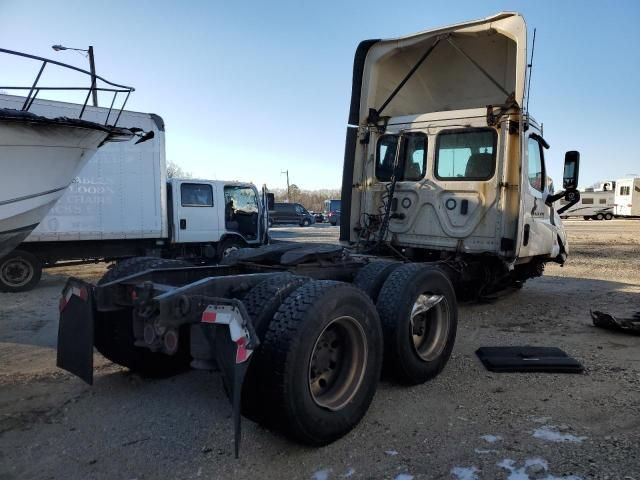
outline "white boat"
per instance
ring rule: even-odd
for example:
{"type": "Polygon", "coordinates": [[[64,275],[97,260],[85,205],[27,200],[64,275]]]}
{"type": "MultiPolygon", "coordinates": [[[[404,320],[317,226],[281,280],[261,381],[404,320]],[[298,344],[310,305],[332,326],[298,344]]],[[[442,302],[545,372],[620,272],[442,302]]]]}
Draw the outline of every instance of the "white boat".
{"type": "MultiPolygon", "coordinates": [[[[48,118],[32,114],[28,111],[34,99],[41,89],[37,84],[45,64],[51,63],[92,75],[88,72],[57,62],[0,48],[0,52],[43,61],[40,73],[31,87],[0,87],[0,89],[24,89],[29,91],[21,110],[11,109],[0,109],[0,258],[5,256],[28,236],[62,195],[81,169],[99,148],[107,142],[128,140],[135,135],[142,136],[142,140],[151,137],[142,135],[139,130],[116,127],[119,116],[118,110],[113,112],[114,124],[108,124],[111,108],[104,124],[69,118],[48,118]]],[[[97,90],[127,94],[127,99],[133,88],[114,84],[96,76],[96,77],[114,88],[97,88],[93,82],[91,87],[82,87],[88,91],[97,90]]],[[[68,90],[68,87],[47,87],[46,90],[68,90]]],[[[86,100],[80,112],[81,118],[86,106],[86,100]]]]}

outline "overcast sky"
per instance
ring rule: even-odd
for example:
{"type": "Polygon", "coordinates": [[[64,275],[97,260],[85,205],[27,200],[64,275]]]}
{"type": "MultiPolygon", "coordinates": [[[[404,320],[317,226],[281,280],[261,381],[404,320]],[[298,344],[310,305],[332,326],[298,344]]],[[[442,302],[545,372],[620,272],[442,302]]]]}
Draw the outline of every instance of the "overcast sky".
{"type": "MultiPolygon", "coordinates": [[[[76,52],[53,52],[52,44],[83,48],[94,45],[98,73],[111,80],[136,87],[127,108],[160,114],[165,120],[167,129],[167,157],[201,178],[246,180],[276,188],[286,185],[281,171],[289,169],[291,181],[303,188],[338,188],[341,183],[344,136],[349,105],[353,56],[357,44],[363,39],[395,37],[434,27],[488,16],[503,10],[518,11],[524,15],[530,31],[537,30],[530,110],[544,125],[544,136],[551,145],[547,166],[558,185],[565,150],[581,150],[581,186],[634,173],[640,175],[640,130],[637,119],[640,103],[640,1],[450,1],[255,1],[154,1],[117,2],[0,0],[0,46],[87,67],[87,59],[76,52]]],[[[31,82],[36,71],[9,68],[0,54],[0,85],[31,82]]]]}

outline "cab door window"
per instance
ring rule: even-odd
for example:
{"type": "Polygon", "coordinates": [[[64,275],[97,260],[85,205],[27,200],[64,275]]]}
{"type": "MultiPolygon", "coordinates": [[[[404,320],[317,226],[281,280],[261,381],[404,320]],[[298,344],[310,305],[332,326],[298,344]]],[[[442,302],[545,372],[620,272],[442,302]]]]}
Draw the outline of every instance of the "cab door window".
{"type": "Polygon", "coordinates": [[[181,196],[181,206],[186,207],[213,207],[213,193],[211,185],[206,184],[186,183],[180,184],[181,196]]]}
{"type": "Polygon", "coordinates": [[[536,190],[541,192],[544,190],[545,182],[545,173],[544,158],[541,145],[535,138],[529,137],[527,146],[528,148],[528,166],[527,173],[530,185],[536,190]]]}
{"type": "Polygon", "coordinates": [[[472,180],[485,181],[493,177],[495,170],[497,135],[495,129],[481,128],[474,128],[470,129],[453,129],[441,131],[438,135],[436,142],[436,178],[443,180],[451,180],[458,181],[472,180]]]}
{"type": "MultiPolygon", "coordinates": [[[[396,176],[396,181],[418,181],[425,177],[426,170],[427,148],[427,136],[420,132],[410,132],[403,135],[403,139],[400,147],[398,169],[396,176]]],[[[384,135],[378,140],[375,170],[376,177],[379,181],[386,182],[391,181],[398,142],[398,135],[384,135]]]]}

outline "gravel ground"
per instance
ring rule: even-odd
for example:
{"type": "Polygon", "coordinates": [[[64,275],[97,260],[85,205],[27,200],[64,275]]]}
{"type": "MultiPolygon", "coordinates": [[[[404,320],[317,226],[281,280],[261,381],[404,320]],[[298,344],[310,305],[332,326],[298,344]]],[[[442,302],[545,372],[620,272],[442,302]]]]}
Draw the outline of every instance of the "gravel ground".
{"type": "MultiPolygon", "coordinates": [[[[458,337],[452,358],[442,374],[428,384],[407,388],[382,381],[369,412],[352,434],[320,450],[301,447],[245,419],[243,426],[244,437],[240,460],[233,459],[231,413],[218,374],[196,371],[166,380],[144,380],[96,355],[97,371],[93,388],[55,367],[58,295],[68,274],[96,281],[106,269],[99,265],[49,271],[36,291],[20,294],[0,294],[0,479],[70,479],[81,478],[136,479],[173,478],[303,479],[386,478],[403,480],[420,479],[640,479],[640,338],[596,329],[590,325],[589,308],[625,315],[640,309],[640,221],[617,220],[606,222],[567,221],[572,253],[565,268],[549,264],[544,277],[529,281],[522,290],[507,295],[490,304],[462,304],[458,337]],[[498,374],[485,371],[473,353],[480,346],[522,344],[560,347],[584,363],[587,372],[579,375],[545,374],[498,374]]],[[[335,241],[337,228],[321,225],[305,228],[274,228],[274,238],[335,241]]]]}

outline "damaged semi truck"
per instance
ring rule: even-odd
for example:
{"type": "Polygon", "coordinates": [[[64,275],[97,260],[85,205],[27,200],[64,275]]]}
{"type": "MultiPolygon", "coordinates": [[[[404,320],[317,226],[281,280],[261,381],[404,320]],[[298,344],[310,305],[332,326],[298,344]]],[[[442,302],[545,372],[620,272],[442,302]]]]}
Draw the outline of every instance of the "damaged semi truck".
{"type": "Polygon", "coordinates": [[[362,41],[355,54],[350,115],[346,137],[341,216],[341,245],[279,244],[237,251],[217,266],[190,267],[175,261],[135,258],[118,263],[97,285],[69,278],[60,303],[58,364],[91,384],[93,377],[93,346],[111,361],[147,375],[169,375],[189,367],[220,370],[233,407],[237,446],[241,414],[305,444],[324,445],[348,433],[367,412],[382,371],[399,383],[415,386],[441,373],[451,353],[457,331],[457,299],[480,297],[540,275],[546,262],[565,262],[568,252],[566,235],[554,203],[560,199],[577,202],[578,152],[565,154],[564,192],[549,193],[545,163],[546,144],[539,127],[526,110],[527,42],[524,18],[512,12],[392,40],[362,41]]]}

